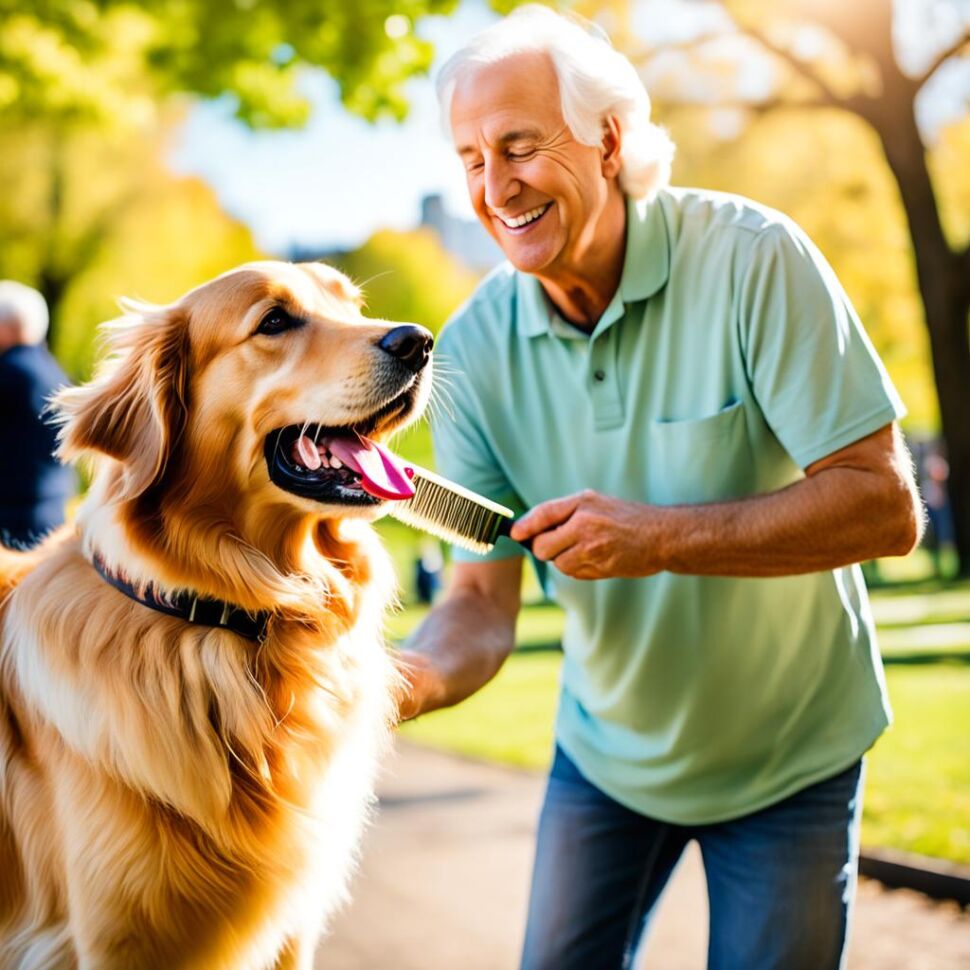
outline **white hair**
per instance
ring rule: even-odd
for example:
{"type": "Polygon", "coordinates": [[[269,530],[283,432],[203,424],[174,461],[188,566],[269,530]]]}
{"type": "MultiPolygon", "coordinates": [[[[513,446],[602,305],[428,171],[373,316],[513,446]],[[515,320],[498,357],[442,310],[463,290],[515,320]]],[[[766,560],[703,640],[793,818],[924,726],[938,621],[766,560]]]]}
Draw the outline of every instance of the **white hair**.
{"type": "Polygon", "coordinates": [[[39,344],[45,339],[49,324],[49,311],[44,297],[37,290],[18,282],[4,279],[0,284],[0,322],[7,318],[15,322],[20,328],[22,342],[28,344],[39,344]]]}
{"type": "Polygon", "coordinates": [[[602,29],[571,16],[567,18],[534,3],[520,8],[476,36],[448,60],[437,75],[436,86],[443,127],[451,138],[451,104],[457,81],[465,70],[483,67],[522,53],[546,53],[550,58],[558,80],[563,118],[577,141],[594,147],[602,144],[606,119],[615,116],[622,135],[620,185],[625,193],[635,199],[649,198],[668,183],[675,146],[665,130],[650,122],[650,98],[633,64],[613,47],[602,29]]]}

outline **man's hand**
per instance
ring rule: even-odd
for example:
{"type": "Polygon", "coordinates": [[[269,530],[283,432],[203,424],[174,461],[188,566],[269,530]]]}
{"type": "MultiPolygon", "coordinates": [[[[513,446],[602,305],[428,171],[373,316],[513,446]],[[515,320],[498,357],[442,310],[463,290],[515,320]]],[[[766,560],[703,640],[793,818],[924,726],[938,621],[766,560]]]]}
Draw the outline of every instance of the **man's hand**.
{"type": "Polygon", "coordinates": [[[398,697],[399,720],[407,720],[428,712],[457,703],[484,686],[498,671],[514,647],[516,618],[520,604],[522,557],[501,560],[455,564],[451,582],[443,601],[432,609],[397,657],[405,683],[398,697]]]}
{"type": "Polygon", "coordinates": [[[532,551],[539,559],[551,562],[564,574],[580,579],[649,576],[666,568],[661,556],[664,510],[658,507],[617,499],[588,489],[579,493],[541,503],[514,524],[510,536],[518,542],[532,538],[532,551]]]}
{"type": "Polygon", "coordinates": [[[398,670],[404,676],[405,682],[398,696],[398,721],[409,720],[428,710],[441,706],[434,701],[442,692],[441,678],[427,654],[405,649],[401,649],[396,656],[398,670]]]}

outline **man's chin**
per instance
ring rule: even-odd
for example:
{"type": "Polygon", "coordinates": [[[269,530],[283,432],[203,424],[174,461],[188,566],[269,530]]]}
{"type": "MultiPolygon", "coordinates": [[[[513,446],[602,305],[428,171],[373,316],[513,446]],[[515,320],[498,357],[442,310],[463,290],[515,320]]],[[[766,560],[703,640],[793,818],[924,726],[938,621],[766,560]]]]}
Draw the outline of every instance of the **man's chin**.
{"type": "Polygon", "coordinates": [[[516,270],[532,275],[541,275],[553,267],[558,252],[547,246],[525,246],[508,245],[502,247],[505,256],[516,270]]]}

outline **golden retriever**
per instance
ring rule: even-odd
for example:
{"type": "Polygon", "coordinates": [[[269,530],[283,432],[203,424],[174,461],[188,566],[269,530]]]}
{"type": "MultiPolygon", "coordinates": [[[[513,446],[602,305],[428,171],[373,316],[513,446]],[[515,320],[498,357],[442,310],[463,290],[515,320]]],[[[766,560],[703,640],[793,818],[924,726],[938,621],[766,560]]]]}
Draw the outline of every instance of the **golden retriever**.
{"type": "Polygon", "coordinates": [[[363,318],[360,293],[343,275],[324,265],[263,262],[230,271],[165,308],[128,307],[129,316],[107,327],[112,357],[92,382],[57,396],[63,459],[91,458],[93,481],[75,522],[29,553],[3,552],[0,565],[0,968],[149,968],[308,968],[325,919],[345,893],[380,751],[388,738],[400,679],[381,639],[382,612],[394,589],[389,561],[369,524],[388,498],[405,494],[401,462],[377,442],[422,411],[430,388],[430,332],[363,318]],[[157,605],[217,600],[236,615],[263,619],[255,637],[151,608],[136,598],[150,596],[157,605]]]}

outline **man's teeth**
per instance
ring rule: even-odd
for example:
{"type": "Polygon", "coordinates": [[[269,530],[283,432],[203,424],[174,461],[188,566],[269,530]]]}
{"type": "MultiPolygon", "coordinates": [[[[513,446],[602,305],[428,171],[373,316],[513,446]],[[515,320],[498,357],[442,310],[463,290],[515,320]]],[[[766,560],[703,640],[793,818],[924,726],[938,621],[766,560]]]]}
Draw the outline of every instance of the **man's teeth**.
{"type": "Polygon", "coordinates": [[[551,203],[547,203],[512,219],[508,219],[501,217],[504,224],[510,228],[517,228],[527,224],[533,221],[545,212],[551,203]]]}

